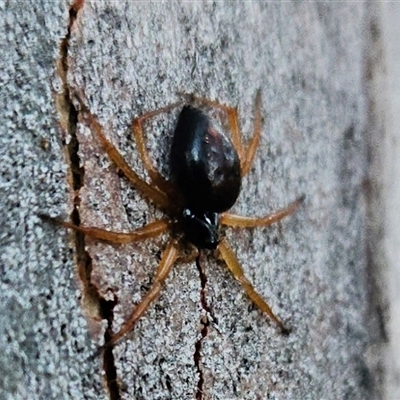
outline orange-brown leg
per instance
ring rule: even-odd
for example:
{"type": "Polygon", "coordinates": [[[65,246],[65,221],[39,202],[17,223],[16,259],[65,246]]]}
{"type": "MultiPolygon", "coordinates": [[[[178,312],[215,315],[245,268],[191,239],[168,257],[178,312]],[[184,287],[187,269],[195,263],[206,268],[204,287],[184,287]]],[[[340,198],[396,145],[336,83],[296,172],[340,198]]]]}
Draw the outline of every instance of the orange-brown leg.
{"type": "Polygon", "coordinates": [[[282,209],[263,217],[248,217],[240,216],[228,213],[221,214],[220,219],[220,223],[223,225],[234,227],[248,228],[262,226],[268,226],[278,221],[291,214],[297,210],[304,200],[304,195],[288,206],[282,209]]]}
{"type": "Polygon", "coordinates": [[[129,317],[121,329],[117,333],[113,335],[108,343],[106,343],[104,347],[114,344],[126,334],[133,329],[134,326],[137,321],[145,312],[151,304],[158,296],[178,256],[178,246],[176,240],[171,240],[168,244],[162,255],[161,260],[156,273],[152,287],[141,301],[134,309],[129,317]]]}
{"type": "Polygon", "coordinates": [[[190,263],[194,261],[199,255],[199,249],[195,246],[190,243],[189,242],[190,248],[190,249],[186,254],[180,255],[178,259],[177,258],[177,263],[183,264],[186,263],[190,263]]]}
{"type": "Polygon", "coordinates": [[[148,112],[140,117],[134,119],[132,123],[132,128],[133,132],[138,148],[139,154],[153,184],[163,191],[171,195],[176,196],[177,191],[176,190],[175,185],[168,181],[157,171],[152,162],[148,154],[145,142],[143,127],[145,121],[156,116],[160,114],[165,113],[178,106],[182,104],[182,102],[177,102],[172,104],[154,111],[148,112]]]}
{"type": "Polygon", "coordinates": [[[164,209],[170,208],[171,203],[167,194],[160,190],[151,186],[137,175],[129,166],[112,143],[105,137],[102,126],[84,104],[81,98],[77,96],[79,102],[84,115],[85,122],[95,133],[106,152],[109,157],[114,163],[124,174],[135,187],[146,197],[158,207],[164,209]]]}
{"type": "Polygon", "coordinates": [[[156,220],[134,231],[125,233],[123,232],[115,232],[94,227],[88,227],[78,226],[69,222],[67,222],[57,218],[52,218],[44,215],[40,215],[41,218],[73,230],[78,231],[94,239],[108,242],[114,244],[126,244],[158,236],[167,231],[170,225],[169,220],[165,219],[156,220]]]}
{"type": "Polygon", "coordinates": [[[265,313],[279,326],[283,333],[288,333],[288,329],[284,325],[274,314],[269,306],[260,295],[256,292],[254,288],[245,276],[244,272],[237,259],[235,255],[225,239],[224,239],[219,243],[218,249],[222,257],[235,278],[242,286],[244,290],[249,297],[258,308],[265,313]]]}
{"type": "Polygon", "coordinates": [[[261,134],[261,93],[259,89],[256,96],[255,105],[254,130],[253,135],[248,144],[244,152],[243,159],[241,163],[241,167],[242,177],[248,174],[250,170],[253,163],[255,154],[260,142],[261,134]]]}

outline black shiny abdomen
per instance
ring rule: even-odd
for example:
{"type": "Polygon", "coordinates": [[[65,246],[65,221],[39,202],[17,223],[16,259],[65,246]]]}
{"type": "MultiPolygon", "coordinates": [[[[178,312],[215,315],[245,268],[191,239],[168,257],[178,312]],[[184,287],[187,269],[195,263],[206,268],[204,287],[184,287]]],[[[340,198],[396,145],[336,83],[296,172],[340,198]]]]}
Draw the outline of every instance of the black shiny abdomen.
{"type": "Polygon", "coordinates": [[[186,207],[194,213],[210,212],[219,213],[227,210],[233,206],[240,192],[241,182],[240,163],[238,155],[232,143],[223,133],[218,131],[212,126],[209,118],[200,110],[191,106],[185,106],[181,111],[173,139],[171,151],[171,173],[186,201],[186,207]]]}

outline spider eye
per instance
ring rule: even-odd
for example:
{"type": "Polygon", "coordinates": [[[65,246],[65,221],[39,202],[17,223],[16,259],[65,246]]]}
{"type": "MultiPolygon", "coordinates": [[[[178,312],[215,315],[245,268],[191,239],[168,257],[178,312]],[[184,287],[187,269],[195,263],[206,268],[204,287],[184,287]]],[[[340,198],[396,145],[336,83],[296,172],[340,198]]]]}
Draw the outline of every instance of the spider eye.
{"type": "Polygon", "coordinates": [[[219,228],[218,214],[210,212],[200,213],[194,213],[190,210],[186,208],[182,214],[182,218],[183,230],[188,240],[199,248],[210,249],[216,249],[219,243],[218,227],[219,228]]]}

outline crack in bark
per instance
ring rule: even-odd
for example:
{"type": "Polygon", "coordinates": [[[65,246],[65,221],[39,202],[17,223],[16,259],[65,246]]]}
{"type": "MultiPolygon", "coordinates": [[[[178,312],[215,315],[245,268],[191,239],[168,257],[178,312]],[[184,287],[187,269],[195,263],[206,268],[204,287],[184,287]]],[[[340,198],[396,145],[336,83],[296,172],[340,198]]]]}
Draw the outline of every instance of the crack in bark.
{"type": "MultiPolygon", "coordinates": [[[[79,147],[79,142],[76,134],[79,117],[79,111],[75,108],[71,99],[71,91],[67,79],[69,67],[68,62],[71,33],[73,26],[77,19],[78,13],[84,5],[84,0],[75,0],[69,10],[69,17],[67,33],[60,43],[59,52],[59,59],[57,60],[56,71],[62,81],[62,88],[55,96],[56,107],[59,114],[62,131],[69,135],[69,142],[64,136],[63,143],[70,170],[68,179],[73,191],[73,209],[70,216],[72,222],[79,227],[81,221],[79,212],[80,198],[80,191],[84,185],[84,168],[80,166],[79,147]]],[[[96,287],[91,283],[92,259],[85,247],[85,236],[80,232],[74,231],[73,238],[78,275],[84,287],[83,296],[98,307],[98,313],[101,319],[106,319],[108,323],[104,336],[105,344],[110,340],[112,334],[113,310],[117,301],[107,301],[100,296],[96,287]]],[[[117,373],[114,361],[113,349],[111,345],[103,351],[103,365],[107,386],[111,400],[121,400],[117,380],[117,373]]]]}
{"type": "Polygon", "coordinates": [[[210,313],[210,308],[207,303],[206,294],[207,276],[203,267],[200,261],[200,256],[198,256],[196,260],[196,265],[199,272],[200,279],[201,283],[200,300],[202,307],[206,313],[201,319],[201,324],[202,326],[200,339],[196,342],[195,346],[194,361],[199,374],[199,380],[197,385],[196,400],[203,400],[203,396],[204,376],[203,371],[201,367],[201,355],[202,343],[203,339],[207,336],[210,323],[208,316],[210,313]]]}

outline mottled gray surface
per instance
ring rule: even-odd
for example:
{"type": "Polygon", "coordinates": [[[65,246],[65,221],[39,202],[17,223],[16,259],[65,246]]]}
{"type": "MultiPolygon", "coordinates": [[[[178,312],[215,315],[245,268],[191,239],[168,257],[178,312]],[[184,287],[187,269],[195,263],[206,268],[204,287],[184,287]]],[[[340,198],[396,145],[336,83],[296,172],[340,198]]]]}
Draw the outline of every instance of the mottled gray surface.
{"type": "MultiPolygon", "coordinates": [[[[305,206],[278,226],[263,229],[227,231],[227,236],[250,280],[283,320],[294,328],[289,338],[281,335],[270,320],[253,307],[223,264],[210,255],[201,259],[207,278],[206,299],[210,312],[200,302],[201,280],[195,263],[175,267],[157,304],[141,319],[133,333],[114,349],[118,389],[112,398],[137,399],[366,399],[372,396],[374,381],[363,356],[370,345],[365,244],[365,201],[362,190],[367,164],[364,134],[367,118],[363,84],[366,10],[364,4],[281,3],[181,3],[85,2],[72,28],[68,56],[70,93],[85,90],[88,107],[99,119],[109,137],[136,171],[144,173],[130,134],[130,122],[136,116],[178,100],[180,92],[193,93],[239,107],[241,125],[245,138],[251,136],[255,91],[262,90],[264,124],[260,148],[234,211],[246,215],[261,215],[286,205],[302,193],[307,195],[305,206]],[[201,342],[204,320],[210,321],[205,338],[201,342]],[[201,360],[195,362],[196,347],[200,348],[201,360]]],[[[52,3],[47,12],[32,7],[22,10],[13,2],[2,6],[8,21],[9,42],[7,48],[9,82],[2,92],[6,123],[2,125],[2,187],[4,202],[1,304],[5,306],[0,341],[4,341],[0,364],[7,385],[1,385],[5,398],[23,398],[28,387],[32,398],[101,398],[99,363],[83,361],[93,353],[82,315],[90,310],[80,310],[72,255],[68,251],[68,234],[41,222],[34,215],[39,211],[67,218],[72,207],[65,177],[69,162],[61,145],[66,133],[59,128],[52,93],[60,90],[62,79],[55,79],[54,63],[68,24],[67,5],[52,3]],[[51,142],[46,151],[40,145],[42,136],[51,142]],[[25,17],[27,28],[18,33],[25,17]]],[[[111,164],[87,127],[78,123],[79,154],[85,173],[80,209],[82,223],[116,230],[137,228],[160,214],[137,194],[111,164]]],[[[113,326],[115,331],[150,284],[165,238],[138,244],[116,247],[85,241],[93,264],[93,281],[106,299],[118,299],[113,326]]],[[[165,175],[168,147],[177,113],[159,117],[146,128],[149,149],[165,175]]],[[[66,118],[59,106],[59,119],[66,118]]]]}
{"type": "Polygon", "coordinates": [[[400,256],[400,215],[399,211],[400,199],[400,186],[399,182],[400,172],[400,135],[399,131],[400,121],[399,109],[400,105],[400,44],[398,40],[400,33],[398,22],[400,17],[400,4],[383,4],[381,17],[384,45],[383,49],[388,67],[386,80],[387,94],[387,102],[381,102],[381,106],[389,105],[385,110],[385,121],[386,139],[383,144],[384,186],[383,194],[385,215],[384,220],[385,231],[384,238],[384,250],[387,255],[388,269],[385,274],[385,279],[390,305],[388,332],[389,345],[386,350],[387,384],[387,399],[400,399],[400,344],[398,339],[400,334],[400,266],[399,262],[400,256]]]}
{"type": "Polygon", "coordinates": [[[88,336],[87,323],[80,308],[78,287],[72,253],[68,247],[68,233],[61,231],[55,232],[53,227],[44,224],[37,216],[38,211],[55,214],[67,211],[67,199],[66,165],[61,146],[61,137],[52,96],[52,82],[55,76],[54,67],[60,40],[66,33],[68,11],[65,2],[2,2],[0,3],[1,25],[1,47],[2,70],[0,76],[0,122],[0,196],[1,200],[0,243],[0,305],[0,399],[98,399],[104,398],[100,365],[99,361],[87,361],[88,354],[96,349],[88,336]]]}
{"type": "Polygon", "coordinates": [[[400,34],[399,20],[400,16],[400,7],[398,3],[389,2],[376,5],[372,20],[372,48],[369,59],[370,121],[369,125],[370,155],[371,202],[370,200],[369,222],[371,234],[370,247],[373,253],[371,257],[376,284],[375,298],[381,310],[384,342],[377,342],[372,348],[379,368],[385,368],[383,399],[396,400],[400,398],[400,344],[398,339],[400,334],[400,266],[399,262],[400,250],[400,215],[399,211],[400,197],[400,134],[399,130],[400,120],[399,108],[400,104],[400,43],[398,39],[400,34]]]}

